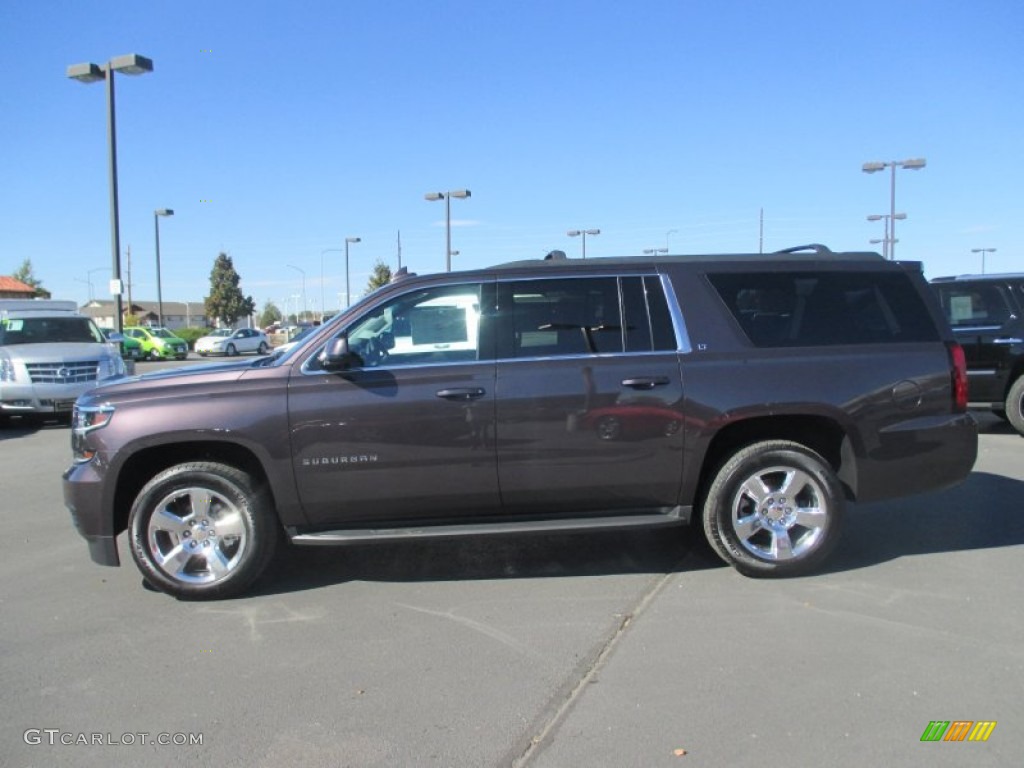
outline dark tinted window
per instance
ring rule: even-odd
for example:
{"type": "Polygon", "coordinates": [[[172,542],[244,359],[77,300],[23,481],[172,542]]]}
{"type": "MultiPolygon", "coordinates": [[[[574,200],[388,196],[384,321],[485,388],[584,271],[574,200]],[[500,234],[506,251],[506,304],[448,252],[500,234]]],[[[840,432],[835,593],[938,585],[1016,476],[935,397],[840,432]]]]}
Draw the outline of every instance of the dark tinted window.
{"type": "Polygon", "coordinates": [[[985,326],[1002,326],[1009,318],[1011,312],[1001,287],[993,283],[940,283],[933,285],[938,294],[946,319],[953,328],[963,328],[985,326]]]}
{"type": "Polygon", "coordinates": [[[657,351],[672,351],[677,349],[678,345],[668,305],[660,279],[648,276],[644,278],[644,282],[652,333],[653,349],[657,351]]]}
{"type": "Polygon", "coordinates": [[[499,284],[499,312],[503,320],[504,338],[499,339],[499,356],[521,358],[616,353],[623,351],[623,331],[617,281],[614,277],[574,279],[527,280],[499,284]]]}
{"type": "Polygon", "coordinates": [[[34,318],[9,318],[0,325],[0,344],[9,345],[43,343],[94,343],[107,341],[89,319],[82,317],[60,317],[34,318]]]}
{"type": "Polygon", "coordinates": [[[797,273],[724,273],[707,276],[754,346],[777,347],[931,341],[938,339],[937,331],[923,302],[910,279],[901,273],[843,272],[801,272],[797,273]]]}

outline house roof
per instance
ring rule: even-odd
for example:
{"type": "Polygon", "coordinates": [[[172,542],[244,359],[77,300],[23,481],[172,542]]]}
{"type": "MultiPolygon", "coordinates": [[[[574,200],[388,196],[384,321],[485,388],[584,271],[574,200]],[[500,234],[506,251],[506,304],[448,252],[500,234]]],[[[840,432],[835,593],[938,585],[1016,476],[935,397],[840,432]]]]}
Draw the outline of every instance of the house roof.
{"type": "Polygon", "coordinates": [[[15,293],[24,293],[30,295],[35,295],[36,289],[13,277],[0,275],[0,292],[15,293]]]}

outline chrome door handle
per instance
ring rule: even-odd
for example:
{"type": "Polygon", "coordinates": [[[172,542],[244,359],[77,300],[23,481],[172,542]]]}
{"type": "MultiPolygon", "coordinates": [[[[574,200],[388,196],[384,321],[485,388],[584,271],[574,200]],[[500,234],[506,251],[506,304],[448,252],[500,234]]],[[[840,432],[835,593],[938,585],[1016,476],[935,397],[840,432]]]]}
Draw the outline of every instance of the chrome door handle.
{"type": "Polygon", "coordinates": [[[436,394],[437,397],[444,399],[456,401],[469,401],[483,397],[486,393],[484,389],[480,388],[453,388],[439,390],[436,394]]]}
{"type": "Polygon", "coordinates": [[[648,390],[658,386],[664,386],[669,384],[670,379],[666,376],[656,376],[652,377],[639,377],[624,379],[622,382],[622,386],[634,389],[648,390]]]}

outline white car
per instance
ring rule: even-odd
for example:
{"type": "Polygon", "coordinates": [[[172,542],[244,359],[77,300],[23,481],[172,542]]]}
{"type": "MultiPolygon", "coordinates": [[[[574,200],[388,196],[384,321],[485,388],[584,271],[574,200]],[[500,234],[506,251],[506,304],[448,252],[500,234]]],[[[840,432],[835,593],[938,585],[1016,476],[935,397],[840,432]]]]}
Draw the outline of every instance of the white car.
{"type": "Polygon", "coordinates": [[[238,330],[226,329],[219,329],[207,336],[201,337],[196,341],[194,349],[199,356],[214,355],[222,355],[233,356],[245,352],[253,352],[259,355],[265,355],[269,353],[271,346],[265,333],[255,329],[243,328],[238,330]]]}

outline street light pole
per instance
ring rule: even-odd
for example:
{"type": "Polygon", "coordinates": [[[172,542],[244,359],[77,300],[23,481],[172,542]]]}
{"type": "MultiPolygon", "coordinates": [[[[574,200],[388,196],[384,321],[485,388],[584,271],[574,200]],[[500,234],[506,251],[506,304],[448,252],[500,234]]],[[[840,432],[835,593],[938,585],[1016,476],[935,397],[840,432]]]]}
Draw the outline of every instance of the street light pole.
{"type": "Polygon", "coordinates": [[[452,254],[451,241],[451,226],[450,203],[451,198],[465,199],[471,197],[471,191],[467,189],[461,189],[459,190],[450,190],[446,192],[434,192],[425,194],[424,198],[429,201],[445,200],[446,204],[446,271],[451,272],[451,258],[452,254]]]}
{"type": "Polygon", "coordinates": [[[162,216],[173,216],[175,212],[171,209],[157,209],[154,211],[156,258],[156,270],[157,282],[158,304],[158,322],[160,327],[164,327],[162,305],[161,267],[160,250],[159,219],[162,216]]]}
{"type": "Polygon", "coordinates": [[[887,239],[890,243],[888,258],[894,260],[896,236],[895,231],[895,221],[898,217],[896,213],[895,197],[896,181],[896,167],[912,170],[918,170],[926,167],[926,160],[922,158],[913,158],[908,160],[881,162],[876,161],[864,163],[862,167],[862,171],[869,174],[884,170],[887,167],[891,168],[890,199],[890,215],[887,239]]]}
{"type": "Polygon", "coordinates": [[[586,239],[587,235],[595,236],[600,234],[602,230],[594,228],[596,229],[576,229],[567,231],[567,235],[570,237],[581,237],[582,241],[582,257],[585,261],[586,255],[586,239]]]}
{"type": "Polygon", "coordinates": [[[648,255],[668,254],[668,247],[665,248],[651,248],[643,250],[643,254],[648,255]]]}
{"type": "Polygon", "coordinates": [[[973,253],[980,253],[982,257],[981,266],[981,273],[985,275],[985,257],[986,253],[993,253],[998,250],[995,248],[978,248],[970,250],[973,253]]]}
{"type": "Polygon", "coordinates": [[[885,233],[882,241],[883,247],[883,258],[889,259],[890,249],[890,243],[894,243],[895,239],[891,234],[891,222],[897,220],[906,220],[906,213],[893,214],[895,215],[885,214],[876,214],[867,216],[868,221],[873,222],[883,220],[885,224],[885,233]]]}
{"type": "Polygon", "coordinates": [[[302,299],[303,315],[306,315],[307,311],[306,291],[305,272],[304,270],[296,266],[289,264],[287,266],[300,272],[302,276],[302,299]]]}
{"type": "Polygon", "coordinates": [[[116,298],[115,330],[119,333],[123,332],[123,310],[120,257],[118,195],[117,180],[114,71],[132,75],[141,74],[153,71],[153,60],[136,54],[129,54],[110,59],[106,65],[98,65],[91,62],[69,66],[67,70],[67,76],[80,82],[89,83],[105,80],[108,106],[107,125],[109,161],[108,165],[110,196],[112,255],[112,270],[111,289],[116,298]]]}
{"type": "Polygon", "coordinates": [[[345,242],[345,259],[346,281],[346,309],[351,305],[350,282],[350,271],[349,246],[352,244],[361,242],[361,237],[346,237],[345,242]]]}

